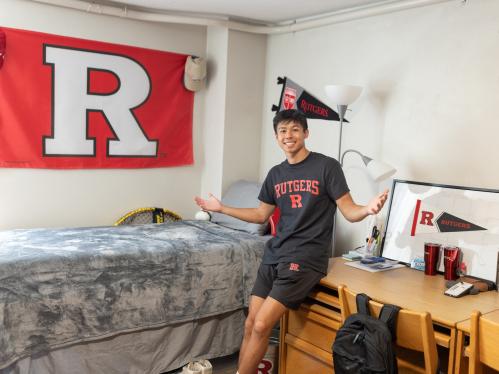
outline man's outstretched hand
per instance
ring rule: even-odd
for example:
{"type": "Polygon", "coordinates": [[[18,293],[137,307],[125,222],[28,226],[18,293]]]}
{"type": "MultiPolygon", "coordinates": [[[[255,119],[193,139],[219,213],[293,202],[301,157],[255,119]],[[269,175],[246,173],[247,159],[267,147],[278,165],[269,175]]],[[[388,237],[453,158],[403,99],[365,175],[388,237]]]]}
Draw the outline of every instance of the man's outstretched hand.
{"type": "Polygon", "coordinates": [[[383,207],[388,197],[388,189],[385,190],[385,191],[375,197],[370,201],[366,207],[369,215],[377,214],[383,207]]]}
{"type": "Polygon", "coordinates": [[[222,209],[222,205],[220,201],[214,196],[210,193],[209,194],[209,198],[207,199],[203,199],[197,196],[194,199],[196,203],[202,210],[214,212],[220,212],[222,209]]]}

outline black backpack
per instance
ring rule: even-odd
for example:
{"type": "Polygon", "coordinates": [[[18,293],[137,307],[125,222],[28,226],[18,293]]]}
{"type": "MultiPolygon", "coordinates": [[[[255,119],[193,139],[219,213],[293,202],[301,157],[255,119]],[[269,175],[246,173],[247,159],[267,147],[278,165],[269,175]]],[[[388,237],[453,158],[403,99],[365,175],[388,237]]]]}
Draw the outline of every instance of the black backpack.
{"type": "Polygon", "coordinates": [[[398,373],[394,344],[396,337],[396,323],[398,312],[400,308],[394,305],[383,305],[378,319],[370,315],[368,305],[370,298],[364,294],[357,294],[356,299],[358,313],[350,315],[338,331],[332,347],[333,355],[334,371],[338,374],[347,373],[351,374],[360,373],[385,373],[389,374],[398,373]]]}

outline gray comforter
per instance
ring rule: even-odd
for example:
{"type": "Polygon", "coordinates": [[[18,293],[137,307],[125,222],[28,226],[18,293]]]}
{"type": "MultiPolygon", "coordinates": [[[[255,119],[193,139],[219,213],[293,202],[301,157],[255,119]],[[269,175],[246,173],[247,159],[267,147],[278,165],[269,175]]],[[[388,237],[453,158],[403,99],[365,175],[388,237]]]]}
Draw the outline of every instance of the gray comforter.
{"type": "Polygon", "coordinates": [[[246,307],[266,239],[225,228],[208,222],[183,221],[169,224],[69,229],[31,229],[0,232],[0,369],[20,358],[77,342],[99,339],[129,331],[134,331],[202,318],[246,307]]]}

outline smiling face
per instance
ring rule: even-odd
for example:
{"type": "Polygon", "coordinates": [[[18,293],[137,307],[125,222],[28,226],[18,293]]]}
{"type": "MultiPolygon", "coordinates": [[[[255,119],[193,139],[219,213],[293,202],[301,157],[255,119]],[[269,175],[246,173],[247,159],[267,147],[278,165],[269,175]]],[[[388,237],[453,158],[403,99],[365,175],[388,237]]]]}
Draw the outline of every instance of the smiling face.
{"type": "Polygon", "coordinates": [[[282,121],[277,125],[276,132],[276,138],[280,147],[285,153],[288,160],[303,158],[308,154],[308,150],[305,147],[305,139],[308,138],[308,130],[304,130],[302,126],[298,123],[293,121],[282,121]]]}

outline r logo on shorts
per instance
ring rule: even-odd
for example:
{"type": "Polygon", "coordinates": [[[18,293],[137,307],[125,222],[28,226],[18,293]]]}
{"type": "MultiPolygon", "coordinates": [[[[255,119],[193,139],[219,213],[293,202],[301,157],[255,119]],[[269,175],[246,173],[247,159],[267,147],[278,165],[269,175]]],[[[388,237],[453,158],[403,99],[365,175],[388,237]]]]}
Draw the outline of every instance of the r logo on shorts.
{"type": "Polygon", "coordinates": [[[299,268],[299,264],[295,263],[290,263],[290,265],[289,270],[294,271],[300,271],[299,268]]]}

